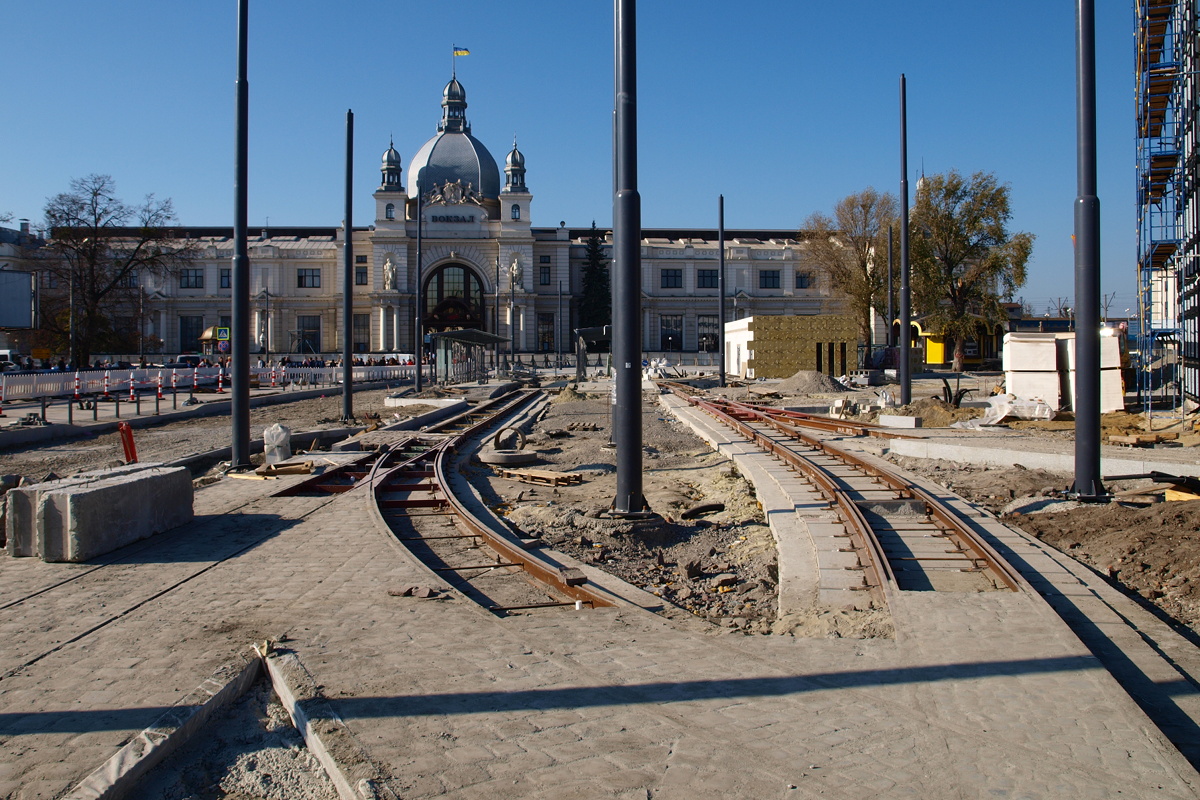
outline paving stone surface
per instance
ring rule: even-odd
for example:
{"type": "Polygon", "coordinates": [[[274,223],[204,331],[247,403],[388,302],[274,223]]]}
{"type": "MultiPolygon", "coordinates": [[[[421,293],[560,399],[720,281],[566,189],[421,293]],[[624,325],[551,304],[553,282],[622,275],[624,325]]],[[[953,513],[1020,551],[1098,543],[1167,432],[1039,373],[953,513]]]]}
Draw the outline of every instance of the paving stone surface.
{"type": "Polygon", "coordinates": [[[1196,797],[1198,776],[1046,603],[1034,593],[961,595],[901,593],[895,640],[847,641],[696,633],[638,609],[552,610],[499,619],[454,594],[436,601],[387,595],[405,585],[443,585],[392,540],[366,499],[355,492],[329,498],[267,498],[284,483],[225,480],[197,492],[195,522],[89,565],[49,565],[27,559],[0,558],[0,798],[56,798],[251,642],[286,633],[284,647],[294,650],[361,744],[404,798],[704,798],[757,797],[1018,798],[1196,797]]]}

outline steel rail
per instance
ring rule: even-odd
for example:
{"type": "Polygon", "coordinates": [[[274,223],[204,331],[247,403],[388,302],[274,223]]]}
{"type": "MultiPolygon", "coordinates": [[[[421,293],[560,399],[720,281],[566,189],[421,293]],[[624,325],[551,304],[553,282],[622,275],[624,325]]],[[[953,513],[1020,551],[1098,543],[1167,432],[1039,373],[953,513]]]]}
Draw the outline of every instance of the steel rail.
{"type": "Polygon", "coordinates": [[[684,394],[689,402],[733,429],[773,456],[782,460],[810,479],[828,500],[846,528],[852,546],[858,555],[864,576],[865,587],[882,606],[888,606],[890,597],[897,589],[895,577],[874,532],[857,505],[833,480],[823,468],[759,432],[718,405],[684,394]]]}
{"type": "MultiPolygon", "coordinates": [[[[496,420],[498,414],[479,422],[453,436],[444,447],[439,448],[433,462],[436,482],[442,486],[459,523],[470,533],[478,535],[500,557],[522,567],[524,571],[542,583],[571,598],[588,603],[594,608],[616,605],[606,594],[590,585],[581,570],[560,568],[521,546],[520,542],[511,540],[488,527],[479,519],[448,489],[450,485],[447,475],[447,454],[455,450],[459,442],[482,431],[496,420]]],[[[523,392],[522,402],[527,402],[539,392],[523,392]]]]}
{"type": "Polygon", "coordinates": [[[881,468],[854,454],[805,433],[796,427],[781,421],[778,417],[787,416],[785,410],[754,407],[730,401],[723,401],[720,406],[727,407],[744,416],[749,416],[770,425],[775,429],[852,467],[874,479],[882,481],[899,496],[917,500],[925,504],[925,513],[972,560],[981,562],[1003,583],[1012,591],[1021,591],[1024,584],[1015,569],[964,520],[937,497],[890,471],[881,468]]]}

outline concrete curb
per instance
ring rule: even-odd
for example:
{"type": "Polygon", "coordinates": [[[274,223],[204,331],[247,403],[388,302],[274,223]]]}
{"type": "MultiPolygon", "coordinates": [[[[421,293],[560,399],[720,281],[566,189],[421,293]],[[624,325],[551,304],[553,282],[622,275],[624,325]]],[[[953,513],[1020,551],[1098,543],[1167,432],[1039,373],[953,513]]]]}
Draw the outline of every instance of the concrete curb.
{"type": "Polygon", "coordinates": [[[144,730],[75,787],[65,800],[117,800],[131,795],[141,777],[197,734],[213,715],[241,697],[260,675],[261,660],[253,658],[241,665],[225,665],[181,700],[150,727],[144,730]]]}
{"type": "Polygon", "coordinates": [[[319,760],[335,787],[341,800],[397,800],[397,796],[385,782],[381,771],[320,692],[315,681],[294,652],[280,653],[269,652],[262,659],[275,691],[312,754],[319,760]],[[352,759],[354,763],[344,769],[338,758],[343,762],[352,759]]]}

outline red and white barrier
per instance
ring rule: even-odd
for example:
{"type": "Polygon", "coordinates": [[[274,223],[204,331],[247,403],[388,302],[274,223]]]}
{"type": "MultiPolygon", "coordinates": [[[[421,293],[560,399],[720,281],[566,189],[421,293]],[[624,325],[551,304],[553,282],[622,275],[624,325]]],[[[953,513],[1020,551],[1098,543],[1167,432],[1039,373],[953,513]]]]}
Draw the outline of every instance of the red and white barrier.
{"type": "Polygon", "coordinates": [[[156,396],[158,400],[163,400],[162,384],[163,386],[163,375],[160,369],[157,374],[157,379],[156,384],[157,394],[156,396]]]}
{"type": "Polygon", "coordinates": [[[106,369],[104,373],[103,384],[103,392],[105,400],[110,399],[109,389],[110,387],[110,371],[106,369]]]}
{"type": "Polygon", "coordinates": [[[77,370],[74,375],[74,401],[78,402],[80,399],[80,385],[81,381],[79,372],[77,370]]]}
{"type": "Polygon", "coordinates": [[[131,370],[128,381],[129,385],[129,402],[135,402],[136,398],[135,391],[135,374],[131,370]]]}
{"type": "Polygon", "coordinates": [[[224,393],[223,386],[223,367],[219,367],[217,375],[217,387],[216,392],[219,394],[224,393]]]}

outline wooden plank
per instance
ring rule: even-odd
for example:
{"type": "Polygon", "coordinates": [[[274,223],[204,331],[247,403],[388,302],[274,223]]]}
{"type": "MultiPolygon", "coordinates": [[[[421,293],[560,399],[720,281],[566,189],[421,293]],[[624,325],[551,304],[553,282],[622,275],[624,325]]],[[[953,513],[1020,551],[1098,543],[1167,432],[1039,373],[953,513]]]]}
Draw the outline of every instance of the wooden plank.
{"type": "Polygon", "coordinates": [[[529,469],[511,469],[500,466],[495,466],[497,473],[502,477],[536,485],[553,486],[562,486],[582,483],[582,475],[557,472],[547,470],[529,469]]]}

